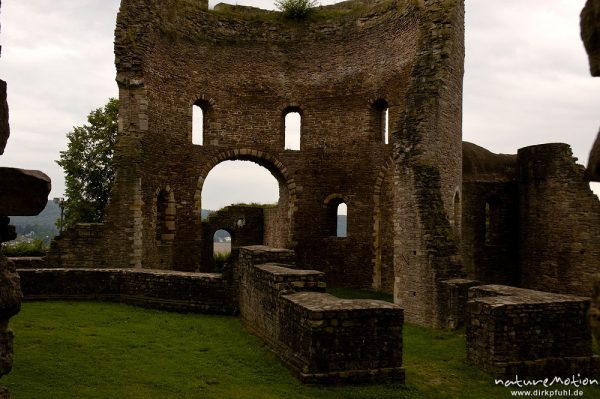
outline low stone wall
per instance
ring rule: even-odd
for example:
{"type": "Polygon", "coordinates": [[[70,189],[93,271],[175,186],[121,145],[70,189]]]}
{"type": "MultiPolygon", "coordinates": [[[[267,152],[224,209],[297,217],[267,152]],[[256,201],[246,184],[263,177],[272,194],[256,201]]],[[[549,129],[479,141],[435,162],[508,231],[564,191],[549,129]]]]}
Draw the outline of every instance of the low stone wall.
{"type": "Polygon", "coordinates": [[[445,329],[454,330],[464,327],[466,319],[466,309],[469,293],[471,287],[479,285],[479,281],[464,279],[451,279],[440,282],[438,290],[440,298],[440,312],[443,316],[442,319],[446,321],[445,329]]]}
{"type": "Polygon", "coordinates": [[[57,268],[53,269],[17,269],[21,279],[21,286],[25,300],[53,300],[57,299],[98,300],[113,301],[172,311],[230,314],[237,313],[237,308],[232,301],[229,286],[220,274],[175,272],[171,271],[122,269],[72,269],[57,268]]]}
{"type": "Polygon", "coordinates": [[[99,268],[112,266],[107,261],[107,255],[108,248],[103,248],[103,238],[105,227],[103,223],[79,223],[74,226],[66,230],[54,238],[50,245],[50,249],[44,259],[45,263],[44,267],[67,268],[99,268]]]}
{"type": "Polygon", "coordinates": [[[16,269],[27,269],[48,268],[49,266],[43,257],[9,257],[8,259],[14,264],[16,269]]]}
{"type": "Polygon", "coordinates": [[[466,337],[467,341],[467,360],[499,378],[513,378],[517,375],[522,378],[545,378],[581,376],[598,378],[600,374],[600,356],[592,356],[592,342],[590,324],[587,315],[590,305],[590,298],[554,294],[499,285],[487,285],[470,288],[467,309],[466,337]]]}
{"type": "Polygon", "coordinates": [[[318,271],[292,269],[293,265],[271,262],[282,259],[282,252],[264,247],[242,247],[234,271],[239,277],[240,314],[245,324],[268,344],[291,371],[302,381],[308,383],[335,383],[383,381],[404,382],[404,370],[402,366],[402,338],[403,310],[395,304],[373,300],[343,300],[325,293],[324,273],[318,271]],[[255,259],[268,262],[256,264],[255,259]]]}

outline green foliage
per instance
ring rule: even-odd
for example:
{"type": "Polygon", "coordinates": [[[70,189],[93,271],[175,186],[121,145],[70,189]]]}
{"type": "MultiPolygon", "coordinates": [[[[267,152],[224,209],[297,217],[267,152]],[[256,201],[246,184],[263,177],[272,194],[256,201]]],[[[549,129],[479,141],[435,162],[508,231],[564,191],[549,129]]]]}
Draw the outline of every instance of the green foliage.
{"type": "Polygon", "coordinates": [[[48,245],[41,239],[37,239],[31,242],[21,242],[9,243],[2,245],[2,252],[5,256],[10,257],[14,257],[45,256],[48,249],[48,245]]]}
{"type": "Polygon", "coordinates": [[[225,264],[229,259],[231,255],[231,252],[224,253],[220,252],[214,252],[213,254],[213,258],[215,262],[215,268],[218,272],[222,272],[225,264]]]}
{"type": "Polygon", "coordinates": [[[57,224],[60,217],[60,208],[50,199],[44,209],[39,215],[31,216],[10,216],[10,224],[15,226],[18,239],[23,237],[42,240],[46,243],[50,242],[52,238],[58,234],[57,224]]]}
{"type": "Polygon", "coordinates": [[[340,298],[349,299],[372,299],[385,301],[393,303],[393,295],[384,292],[371,290],[367,289],[360,289],[336,287],[327,287],[327,293],[336,296],[340,298]]]}
{"type": "Polygon", "coordinates": [[[276,0],[275,3],[276,7],[282,12],[283,16],[289,19],[300,20],[306,19],[311,13],[313,8],[319,4],[316,0],[276,0]]]}
{"type": "Polygon", "coordinates": [[[91,112],[87,118],[88,124],[74,127],[67,135],[69,141],[67,151],[60,151],[60,160],[56,161],[64,170],[66,187],[64,204],[65,210],[63,227],[69,227],[79,222],[101,222],[105,207],[108,201],[114,180],[113,153],[116,138],[118,123],[118,100],[111,98],[105,106],[91,112]]]}

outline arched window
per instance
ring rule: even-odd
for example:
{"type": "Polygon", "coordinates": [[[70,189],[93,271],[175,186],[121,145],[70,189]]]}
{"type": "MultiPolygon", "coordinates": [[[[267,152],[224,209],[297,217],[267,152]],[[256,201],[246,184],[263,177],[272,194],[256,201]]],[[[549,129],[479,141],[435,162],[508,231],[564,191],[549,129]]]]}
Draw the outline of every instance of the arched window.
{"type": "Polygon", "coordinates": [[[300,150],[301,146],[301,141],[302,119],[300,112],[298,108],[288,108],[284,113],[284,130],[285,138],[284,149],[291,150],[300,150]]]}
{"type": "Polygon", "coordinates": [[[213,252],[215,255],[215,259],[218,255],[219,254],[223,256],[227,256],[231,252],[232,240],[231,234],[227,230],[220,229],[215,232],[213,236],[213,252]]]}
{"type": "Polygon", "coordinates": [[[340,194],[332,194],[324,200],[324,207],[326,210],[326,220],[324,228],[325,234],[326,236],[347,237],[348,228],[347,225],[347,216],[348,210],[347,205],[343,198],[340,194]]]}
{"type": "Polygon", "coordinates": [[[204,135],[206,128],[206,115],[209,109],[209,102],[203,99],[199,99],[193,104],[192,109],[192,144],[199,145],[203,145],[204,139],[204,135]]]}
{"type": "Polygon", "coordinates": [[[175,234],[175,224],[176,208],[173,193],[167,189],[168,190],[162,190],[158,193],[156,201],[156,240],[162,242],[169,242],[174,240],[175,234]]]}
{"type": "Polygon", "coordinates": [[[374,130],[377,135],[378,139],[385,144],[389,144],[390,140],[389,123],[389,106],[386,100],[380,99],[376,101],[372,104],[373,112],[373,120],[374,130]]]}

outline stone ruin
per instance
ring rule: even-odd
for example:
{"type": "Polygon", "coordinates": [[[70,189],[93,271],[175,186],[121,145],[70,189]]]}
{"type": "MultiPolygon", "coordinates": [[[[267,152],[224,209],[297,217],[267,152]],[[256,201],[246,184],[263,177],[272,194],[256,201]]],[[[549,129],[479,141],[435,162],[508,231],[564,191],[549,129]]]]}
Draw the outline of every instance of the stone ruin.
{"type": "MultiPolygon", "coordinates": [[[[591,76],[600,77],[600,0],[588,0],[581,14],[581,34],[589,59],[591,76]]],[[[600,273],[593,277],[594,287],[593,298],[594,304],[591,310],[591,318],[595,337],[600,342],[600,273]]],[[[588,166],[586,173],[587,177],[591,180],[600,182],[600,132],[597,136],[589,157],[588,166]]]]}
{"type": "MultiPolygon", "coordinates": [[[[9,225],[10,221],[7,215],[36,215],[43,210],[47,202],[47,197],[50,191],[50,179],[44,174],[40,172],[13,168],[0,167],[0,246],[4,242],[15,239],[16,235],[14,226],[9,225]]],[[[20,280],[13,263],[4,256],[0,250],[0,377],[11,371],[13,362],[13,331],[8,327],[9,319],[18,313],[23,295],[20,288],[20,280]]],[[[10,135],[9,118],[9,112],[7,100],[7,83],[0,79],[0,156],[4,153],[5,146],[10,135]]],[[[0,398],[10,398],[8,390],[0,386],[0,398]]]]}
{"type": "Polygon", "coordinates": [[[44,260],[18,262],[25,297],[112,300],[166,309],[239,314],[249,328],[269,345],[301,380],[309,382],[403,380],[401,331],[403,320],[436,328],[458,328],[466,323],[468,360],[495,375],[600,374],[600,360],[591,354],[590,300],[600,259],[600,206],[585,177],[594,176],[593,152],[588,172],[575,162],[568,144],[553,143],[521,148],[516,155],[495,154],[461,139],[462,87],[464,52],[464,4],[462,0],[385,1],[355,0],[320,8],[314,17],[301,23],[286,21],[269,11],[222,4],[209,11],[205,0],[122,0],[115,33],[115,58],[119,91],[119,131],[115,153],[116,181],[103,224],[81,224],[57,237],[44,260]],[[279,203],[267,208],[229,207],[202,222],[202,186],[210,170],[225,160],[250,160],[268,169],[279,182],[279,203]],[[322,293],[325,284],[376,289],[394,294],[395,306],[378,301],[345,301],[322,293]],[[234,251],[222,273],[214,273],[212,234],[222,227],[230,232],[234,251]],[[301,121],[300,149],[286,149],[285,115],[297,111],[301,121]],[[348,236],[336,237],[336,209],[342,202],[348,206],[348,236]],[[204,129],[198,145],[192,122],[194,109],[201,109],[204,129]],[[359,325],[361,335],[373,338],[358,345],[354,340],[359,325]]]}

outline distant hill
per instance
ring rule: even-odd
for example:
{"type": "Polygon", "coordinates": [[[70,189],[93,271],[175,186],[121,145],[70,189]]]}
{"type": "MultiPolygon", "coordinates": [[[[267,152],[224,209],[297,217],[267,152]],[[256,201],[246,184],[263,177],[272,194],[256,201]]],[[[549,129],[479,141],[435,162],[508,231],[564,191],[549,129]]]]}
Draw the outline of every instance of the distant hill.
{"type": "Polygon", "coordinates": [[[47,205],[39,215],[35,216],[10,216],[10,224],[15,226],[16,230],[18,236],[26,236],[32,239],[41,239],[46,242],[49,242],[54,236],[58,234],[58,229],[56,226],[56,222],[60,217],[60,209],[58,205],[51,201],[48,201],[47,205]]]}
{"type": "MultiPolygon", "coordinates": [[[[58,230],[56,226],[56,222],[60,217],[60,207],[52,201],[48,201],[47,205],[39,215],[35,216],[10,216],[11,224],[15,226],[18,236],[24,236],[33,237],[33,239],[41,239],[45,241],[51,240],[54,236],[58,234],[58,230]]],[[[347,236],[339,234],[347,229],[347,215],[338,215],[338,236],[347,236]]],[[[201,214],[202,219],[204,220],[215,211],[202,209],[201,214]]],[[[224,238],[219,236],[214,239],[224,238]]]]}

